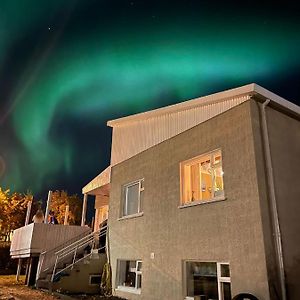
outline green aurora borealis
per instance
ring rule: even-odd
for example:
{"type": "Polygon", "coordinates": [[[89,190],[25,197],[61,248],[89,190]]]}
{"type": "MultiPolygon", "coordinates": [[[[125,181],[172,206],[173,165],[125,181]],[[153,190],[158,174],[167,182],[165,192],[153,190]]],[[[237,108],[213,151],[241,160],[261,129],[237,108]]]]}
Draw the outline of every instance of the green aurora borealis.
{"type": "Polygon", "coordinates": [[[248,5],[240,8],[232,4],[225,7],[191,1],[160,4],[150,1],[62,1],[40,1],[22,1],[1,1],[0,12],[0,186],[21,190],[31,189],[36,193],[43,195],[49,189],[63,188],[75,193],[109,164],[110,130],[104,126],[107,120],[129,114],[143,111],[244,84],[256,82],[292,101],[299,96],[300,38],[300,21],[297,7],[276,7],[248,5]]]}

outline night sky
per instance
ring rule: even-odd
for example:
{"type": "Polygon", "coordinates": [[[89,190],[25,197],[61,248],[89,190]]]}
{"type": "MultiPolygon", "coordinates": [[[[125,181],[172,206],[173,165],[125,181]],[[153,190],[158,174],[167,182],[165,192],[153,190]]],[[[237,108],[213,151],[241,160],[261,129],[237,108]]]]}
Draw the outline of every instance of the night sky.
{"type": "Polygon", "coordinates": [[[165,1],[43,0],[0,0],[0,186],[19,191],[30,189],[39,197],[45,198],[48,190],[64,189],[71,193],[81,193],[81,188],[109,164],[110,155],[111,129],[105,126],[107,120],[160,107],[246,84],[255,82],[289,100],[299,104],[300,92],[300,17],[299,8],[286,2],[256,5],[252,2],[240,1],[243,6],[225,1],[221,4],[216,1],[165,1]]]}

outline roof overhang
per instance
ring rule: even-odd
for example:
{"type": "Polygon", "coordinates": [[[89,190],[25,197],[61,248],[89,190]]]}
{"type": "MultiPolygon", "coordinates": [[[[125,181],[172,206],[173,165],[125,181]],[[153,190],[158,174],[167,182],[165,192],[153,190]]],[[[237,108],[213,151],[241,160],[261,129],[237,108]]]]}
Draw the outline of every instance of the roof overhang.
{"type": "Polygon", "coordinates": [[[281,106],[282,107],[293,114],[300,115],[300,107],[275,94],[264,88],[254,83],[246,85],[236,88],[194,99],[186,101],[173,105],[129,116],[108,121],[107,124],[108,126],[113,127],[122,126],[129,123],[133,123],[137,121],[148,119],[161,115],[189,109],[200,106],[217,103],[226,100],[224,99],[232,98],[244,95],[259,95],[263,98],[269,99],[273,103],[277,106],[281,106]]]}
{"type": "Polygon", "coordinates": [[[97,195],[108,195],[109,193],[110,184],[111,170],[111,166],[108,166],[107,168],[98,175],[85,186],[81,189],[83,194],[97,195]]]}

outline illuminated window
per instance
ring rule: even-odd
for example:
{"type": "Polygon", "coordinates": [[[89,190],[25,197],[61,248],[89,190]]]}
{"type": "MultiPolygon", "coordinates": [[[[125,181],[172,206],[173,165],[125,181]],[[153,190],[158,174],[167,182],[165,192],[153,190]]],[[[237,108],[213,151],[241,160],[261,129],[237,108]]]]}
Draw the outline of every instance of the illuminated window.
{"type": "Polygon", "coordinates": [[[180,164],[181,176],[181,204],[187,204],[193,202],[198,202],[219,199],[224,197],[223,173],[222,164],[222,159],[221,150],[215,150],[215,151],[202,155],[193,158],[189,160],[185,161],[180,164]]]}
{"type": "Polygon", "coordinates": [[[142,261],[136,260],[118,260],[118,267],[117,274],[118,272],[117,284],[117,288],[121,290],[127,291],[129,292],[140,293],[141,289],[142,281],[142,261]]]}
{"type": "Polygon", "coordinates": [[[123,202],[122,213],[122,217],[136,214],[142,212],[141,201],[141,196],[143,189],[144,191],[143,184],[143,179],[135,181],[129,184],[124,185],[123,202]]]}
{"type": "Polygon", "coordinates": [[[229,263],[204,262],[188,261],[185,263],[186,273],[186,292],[187,296],[186,299],[194,299],[194,296],[200,296],[200,299],[227,300],[231,300],[231,287],[230,272],[229,263]]]}

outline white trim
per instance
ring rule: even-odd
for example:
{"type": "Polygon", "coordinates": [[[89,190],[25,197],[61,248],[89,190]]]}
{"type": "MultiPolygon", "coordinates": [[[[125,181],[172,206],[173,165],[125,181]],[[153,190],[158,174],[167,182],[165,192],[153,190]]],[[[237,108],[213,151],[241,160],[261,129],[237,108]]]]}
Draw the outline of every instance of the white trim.
{"type": "Polygon", "coordinates": [[[300,115],[300,107],[297,105],[285,99],[266,89],[256,84],[252,84],[254,85],[254,92],[257,94],[262,95],[265,99],[269,99],[272,103],[275,103],[297,114],[298,115],[300,115]]]}
{"type": "Polygon", "coordinates": [[[88,183],[82,188],[82,193],[84,194],[89,193],[95,195],[100,193],[98,192],[95,194],[92,193],[99,188],[104,186],[110,183],[111,173],[111,167],[110,165],[105,169],[88,183]]]}
{"type": "Polygon", "coordinates": [[[206,105],[220,102],[230,98],[238,97],[249,94],[249,93],[254,92],[254,84],[249,84],[244,86],[228,90],[197,98],[181,102],[177,104],[172,105],[156,109],[145,112],[132,115],[112,120],[108,121],[107,125],[111,127],[121,126],[127,123],[135,122],[140,120],[144,120],[168,113],[172,113],[184,110],[188,110],[198,106],[202,106],[206,105]]]}
{"type": "Polygon", "coordinates": [[[209,199],[211,200],[201,201],[197,201],[191,202],[184,204],[178,206],[179,209],[190,207],[191,207],[199,205],[213,203],[223,201],[228,199],[224,196],[218,196],[220,197],[216,197],[209,199]]]}
{"type": "Polygon", "coordinates": [[[228,265],[229,267],[229,273],[230,271],[230,263],[228,262],[220,262],[212,260],[205,260],[193,259],[189,259],[187,260],[183,260],[183,274],[184,286],[183,284],[184,290],[185,300],[189,299],[193,299],[193,296],[187,296],[187,288],[186,284],[187,278],[187,273],[186,271],[187,267],[187,263],[193,262],[200,263],[215,263],[216,265],[217,271],[216,275],[218,288],[218,300],[224,300],[222,292],[222,283],[230,283],[231,285],[231,277],[221,277],[221,265],[228,265]]]}
{"type": "Polygon", "coordinates": [[[206,156],[210,156],[214,154],[214,152],[221,151],[221,156],[222,154],[222,150],[220,147],[213,150],[210,150],[203,153],[195,156],[191,158],[184,160],[186,161],[179,162],[182,164],[190,164],[192,162],[196,162],[200,161],[199,162],[203,160],[202,157],[206,156]]]}
{"type": "Polygon", "coordinates": [[[222,277],[221,274],[221,266],[224,265],[228,265],[230,271],[230,264],[228,263],[221,262],[217,262],[217,274],[218,286],[218,290],[219,300],[224,300],[224,296],[222,292],[222,283],[231,283],[231,278],[229,277],[222,277]]]}
{"type": "Polygon", "coordinates": [[[141,210],[141,192],[145,191],[144,190],[144,188],[142,184],[144,182],[144,178],[140,178],[142,179],[139,179],[129,183],[123,185],[123,189],[121,205],[121,217],[117,220],[124,219],[130,217],[134,217],[141,216],[142,211],[141,210]],[[138,185],[138,209],[137,213],[131,214],[129,216],[128,211],[128,188],[135,186],[136,185],[138,185]]]}
{"type": "Polygon", "coordinates": [[[132,293],[139,294],[141,293],[141,287],[137,287],[138,281],[138,277],[141,277],[142,275],[142,260],[129,259],[117,259],[117,275],[116,273],[117,279],[117,285],[116,290],[118,290],[132,293]],[[135,262],[135,268],[131,268],[130,271],[130,272],[135,273],[135,287],[133,287],[121,285],[119,284],[123,284],[123,280],[120,276],[121,264],[122,262],[126,264],[128,263],[126,262],[135,262]],[[138,270],[138,266],[140,265],[140,270],[138,270]]]}
{"type": "Polygon", "coordinates": [[[128,215],[121,217],[117,219],[119,221],[128,219],[135,218],[143,216],[144,213],[143,212],[139,212],[139,213],[128,215]]]}
{"type": "Polygon", "coordinates": [[[212,202],[221,200],[225,200],[224,174],[223,170],[222,165],[223,167],[223,154],[221,148],[216,148],[216,149],[206,152],[183,161],[179,163],[180,173],[180,203],[179,207],[192,206],[204,203],[212,202]],[[202,171],[201,163],[208,160],[210,161],[210,167],[212,171],[210,175],[212,183],[211,190],[211,194],[212,198],[202,200],[202,194],[200,191],[200,199],[195,199],[194,201],[184,202],[186,196],[185,194],[187,186],[190,188],[191,186],[191,182],[187,183],[187,177],[191,177],[190,172],[185,169],[197,164],[201,165],[199,171],[200,173],[199,177],[200,181],[199,184],[202,185],[201,173],[202,171]],[[215,177],[214,170],[220,166],[222,169],[222,183],[223,187],[222,191],[222,195],[215,196],[215,177]],[[214,163],[215,155],[220,153],[220,162],[214,163]]]}
{"type": "Polygon", "coordinates": [[[236,88],[227,90],[220,92],[186,101],[173,105],[149,111],[120,118],[113,120],[108,121],[107,125],[111,127],[123,126],[126,124],[155,117],[161,115],[191,109],[195,107],[200,106],[221,102],[229,98],[233,98],[238,97],[245,95],[260,95],[265,98],[269,98],[273,102],[299,115],[300,115],[300,107],[297,105],[277,95],[258,85],[253,83],[236,88]]]}
{"type": "Polygon", "coordinates": [[[121,286],[116,286],[118,287],[114,290],[119,291],[126,292],[136,294],[141,294],[141,289],[137,289],[129,287],[121,286]]]}

